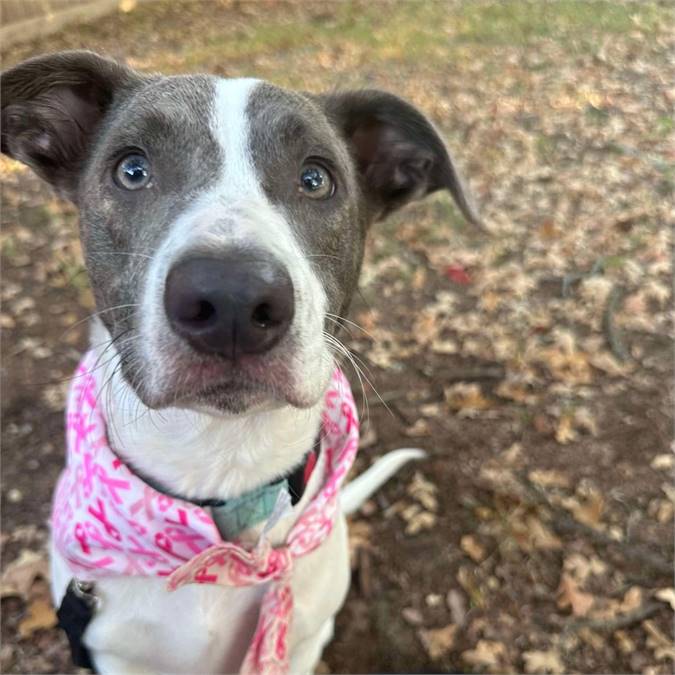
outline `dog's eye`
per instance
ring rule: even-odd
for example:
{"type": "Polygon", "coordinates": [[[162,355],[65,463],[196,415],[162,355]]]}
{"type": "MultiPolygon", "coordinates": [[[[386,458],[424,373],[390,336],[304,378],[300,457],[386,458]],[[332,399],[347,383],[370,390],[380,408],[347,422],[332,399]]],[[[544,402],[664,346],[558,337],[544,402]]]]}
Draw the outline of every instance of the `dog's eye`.
{"type": "Polygon", "coordinates": [[[320,165],[315,163],[307,163],[303,167],[300,173],[299,182],[299,188],[302,193],[307,196],[314,199],[325,199],[331,197],[335,191],[335,184],[330,174],[327,169],[320,165]]]}
{"type": "Polygon", "coordinates": [[[147,186],[151,179],[150,166],[148,159],[142,155],[135,153],[124,156],[118,163],[115,170],[115,179],[118,185],[128,190],[137,190],[147,186]]]}

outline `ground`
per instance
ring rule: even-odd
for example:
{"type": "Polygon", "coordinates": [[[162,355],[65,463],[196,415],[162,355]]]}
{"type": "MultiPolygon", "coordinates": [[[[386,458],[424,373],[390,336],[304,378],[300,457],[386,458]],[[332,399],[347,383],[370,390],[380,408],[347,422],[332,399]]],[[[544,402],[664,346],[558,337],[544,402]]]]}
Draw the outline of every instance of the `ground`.
{"type": "MultiPolygon", "coordinates": [[[[405,96],[426,112],[441,131],[472,187],[485,219],[485,233],[465,225],[447,195],[434,195],[374,227],[346,342],[367,379],[361,392],[353,366],[346,367],[361,401],[364,432],[358,470],[392,448],[414,445],[426,449],[428,458],[402,472],[351,520],[354,584],[321,667],[322,672],[672,672],[672,613],[673,508],[671,262],[672,191],[674,182],[672,37],[673,7],[669,2],[379,2],[373,3],[167,2],[143,4],[122,0],[119,14],[5,52],[4,67],[39,52],[82,46],[106,52],[142,69],[175,72],[205,70],[227,76],[250,74],[314,91],[336,87],[381,87],[405,96]]],[[[76,213],[14,162],[3,159],[2,264],[3,391],[2,468],[2,672],[67,672],[73,669],[46,596],[45,546],[50,497],[63,457],[62,411],[64,388],[86,341],[86,316],[94,311],[76,238],[76,213]]]]}

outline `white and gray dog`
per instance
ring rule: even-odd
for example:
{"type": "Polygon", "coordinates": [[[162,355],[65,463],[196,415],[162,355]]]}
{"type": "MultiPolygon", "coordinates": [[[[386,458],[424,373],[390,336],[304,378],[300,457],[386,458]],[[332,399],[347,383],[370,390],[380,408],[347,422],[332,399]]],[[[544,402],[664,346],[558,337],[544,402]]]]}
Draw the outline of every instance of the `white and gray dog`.
{"type": "MultiPolygon", "coordinates": [[[[280,546],[322,490],[329,461],[320,449],[314,470],[308,472],[308,456],[317,443],[335,363],[335,336],[356,287],[369,226],[414,199],[447,188],[469,222],[479,220],[446,147],[428,120],[415,108],[392,94],[369,90],[318,95],[294,92],[254,79],[227,79],[206,75],[165,76],[140,73],[90,52],[66,52],[31,59],[2,74],[2,152],[24,163],[78,207],[85,260],[99,315],[91,329],[97,404],[115,460],[108,469],[132,472],[150,494],[198,510],[205,522],[219,522],[215,512],[274,486],[273,523],[268,508],[261,522],[248,521],[233,534],[237,542],[258,541],[262,531],[273,547],[280,546]],[[278,487],[295,481],[297,499],[279,515],[278,487]],[[301,467],[305,482],[295,480],[301,467]]],[[[84,623],[68,632],[77,657],[102,672],[235,672],[240,670],[257,627],[265,585],[189,583],[170,593],[165,578],[133,569],[127,574],[95,574],[94,584],[72,583],[87,576],[62,546],[52,545],[53,592],[64,625],[90,610],[84,623]]],[[[355,480],[343,494],[343,506],[322,541],[286,569],[294,598],[293,617],[283,638],[288,654],[280,669],[310,673],[332,633],[332,619],[344,600],[350,580],[344,514],[412,455],[404,453],[355,480]]],[[[122,541],[121,529],[132,524],[139,539],[147,527],[125,515],[111,479],[93,455],[89,478],[108,485],[108,512],[85,490],[69,508],[87,507],[97,520],[75,531],[73,542],[85,549],[107,541],[110,554],[130,554],[122,541]]]]}

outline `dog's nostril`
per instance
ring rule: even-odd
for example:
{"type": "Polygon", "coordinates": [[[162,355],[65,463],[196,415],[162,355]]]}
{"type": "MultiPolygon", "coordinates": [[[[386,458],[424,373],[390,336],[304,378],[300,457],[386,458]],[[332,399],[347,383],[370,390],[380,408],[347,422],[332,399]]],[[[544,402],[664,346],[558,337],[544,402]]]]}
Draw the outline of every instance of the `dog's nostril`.
{"type": "Polygon", "coordinates": [[[205,300],[199,300],[184,306],[180,318],[184,322],[197,324],[209,321],[216,313],[215,307],[209,302],[205,300]]]}
{"type": "Polygon", "coordinates": [[[202,301],[198,303],[198,310],[194,316],[193,320],[202,322],[206,321],[210,319],[214,316],[215,312],[214,306],[210,303],[206,301],[202,301]]]}
{"type": "Polygon", "coordinates": [[[261,328],[268,328],[275,323],[272,315],[271,306],[267,303],[262,303],[254,309],[251,318],[253,323],[261,328]]]}

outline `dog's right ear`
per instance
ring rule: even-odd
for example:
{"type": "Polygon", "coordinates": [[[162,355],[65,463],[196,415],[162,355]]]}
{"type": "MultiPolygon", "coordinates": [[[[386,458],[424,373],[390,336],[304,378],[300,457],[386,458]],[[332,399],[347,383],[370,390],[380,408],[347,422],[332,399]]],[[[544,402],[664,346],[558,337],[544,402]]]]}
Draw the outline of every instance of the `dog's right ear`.
{"type": "Polygon", "coordinates": [[[56,189],[64,197],[75,200],[79,176],[86,161],[93,136],[113,102],[130,92],[143,81],[142,77],[127,67],[88,51],[70,51],[32,58],[0,74],[0,89],[2,116],[1,137],[1,152],[26,164],[56,189]]]}

